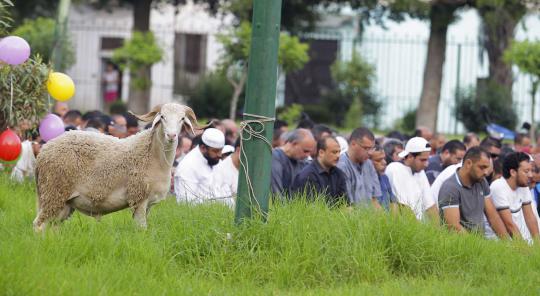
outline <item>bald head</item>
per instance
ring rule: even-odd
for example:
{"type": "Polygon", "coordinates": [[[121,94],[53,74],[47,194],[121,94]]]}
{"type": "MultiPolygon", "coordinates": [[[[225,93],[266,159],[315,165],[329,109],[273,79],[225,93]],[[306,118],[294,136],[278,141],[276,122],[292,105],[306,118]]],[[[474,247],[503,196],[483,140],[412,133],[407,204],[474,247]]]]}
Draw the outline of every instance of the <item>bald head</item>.
{"type": "Polygon", "coordinates": [[[432,138],[433,136],[433,132],[427,127],[423,126],[419,126],[416,130],[415,132],[415,136],[424,138],[425,139],[429,142],[432,138]]]}
{"type": "Polygon", "coordinates": [[[316,142],[313,135],[310,130],[301,128],[292,131],[288,136],[285,144],[282,148],[287,156],[294,159],[299,160],[303,160],[307,158],[314,151],[316,147],[316,142]]]}

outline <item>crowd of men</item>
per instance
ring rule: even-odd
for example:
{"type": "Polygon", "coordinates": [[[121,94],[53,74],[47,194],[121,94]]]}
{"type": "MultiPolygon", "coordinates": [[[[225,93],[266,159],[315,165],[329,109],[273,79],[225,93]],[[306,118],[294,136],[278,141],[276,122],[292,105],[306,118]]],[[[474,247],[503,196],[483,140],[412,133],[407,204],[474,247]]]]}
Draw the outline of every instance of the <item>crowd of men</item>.
{"type": "MultiPolygon", "coordinates": [[[[274,202],[284,202],[300,198],[309,201],[321,199],[330,206],[369,207],[379,211],[398,212],[409,212],[419,220],[441,223],[456,231],[480,233],[488,238],[517,238],[532,242],[539,237],[538,201],[540,192],[540,155],[527,134],[517,134],[513,144],[505,144],[499,139],[488,137],[480,141],[477,135],[469,133],[461,140],[446,140],[443,134],[433,134],[428,128],[420,128],[409,138],[396,131],[377,138],[368,128],[359,127],[347,135],[341,135],[327,126],[303,120],[294,129],[278,119],[274,125],[274,135],[272,142],[271,190],[274,202]]],[[[237,193],[240,159],[240,143],[238,126],[233,120],[209,120],[210,126],[197,135],[179,134],[175,161],[171,175],[171,191],[179,202],[201,203],[206,202],[222,202],[233,207],[237,193]]],[[[82,114],[76,110],[68,110],[67,105],[58,103],[54,111],[64,119],[66,130],[75,129],[105,133],[122,139],[140,131],[137,120],[128,114],[116,114],[109,116],[97,111],[82,114]]],[[[35,155],[39,152],[39,137],[26,141],[27,153],[35,155]]],[[[30,175],[24,163],[20,167],[18,163],[13,173],[19,177],[30,175]]]]}

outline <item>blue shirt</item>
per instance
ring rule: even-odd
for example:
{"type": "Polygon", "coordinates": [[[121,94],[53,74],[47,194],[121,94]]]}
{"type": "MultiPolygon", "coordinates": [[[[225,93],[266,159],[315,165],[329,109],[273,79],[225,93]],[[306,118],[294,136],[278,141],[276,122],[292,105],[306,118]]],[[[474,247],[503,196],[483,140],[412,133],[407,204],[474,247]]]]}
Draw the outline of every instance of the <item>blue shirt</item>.
{"type": "Polygon", "coordinates": [[[371,160],[366,160],[363,164],[358,164],[351,161],[347,153],[343,153],[340,157],[337,167],[343,171],[346,177],[347,183],[347,195],[351,204],[371,204],[371,199],[376,198],[382,195],[378,176],[371,160]]]}
{"type": "Polygon", "coordinates": [[[324,195],[325,199],[328,204],[333,205],[341,201],[346,202],[349,200],[345,197],[347,193],[346,180],[346,176],[341,170],[336,167],[331,168],[329,171],[325,171],[318,162],[317,160],[314,160],[301,171],[295,179],[293,186],[291,191],[295,193],[301,193],[305,191],[307,200],[314,200],[319,195],[324,195]]]}
{"type": "Polygon", "coordinates": [[[440,155],[438,154],[436,155],[430,156],[428,160],[428,165],[425,171],[427,177],[430,185],[432,185],[435,180],[440,173],[444,169],[442,165],[442,161],[440,155]]]}
{"type": "Polygon", "coordinates": [[[379,179],[381,190],[382,195],[378,197],[379,204],[387,210],[389,210],[390,203],[396,203],[397,201],[396,197],[392,191],[391,185],[389,179],[385,174],[381,174],[380,176],[379,174],[379,179]]]}

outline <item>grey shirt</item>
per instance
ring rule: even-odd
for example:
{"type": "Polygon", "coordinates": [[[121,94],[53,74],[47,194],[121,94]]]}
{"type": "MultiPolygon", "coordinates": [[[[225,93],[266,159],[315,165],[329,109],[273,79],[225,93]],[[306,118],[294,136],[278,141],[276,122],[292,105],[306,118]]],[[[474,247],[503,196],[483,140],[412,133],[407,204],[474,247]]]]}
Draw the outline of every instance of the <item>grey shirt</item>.
{"type": "Polygon", "coordinates": [[[459,208],[460,212],[460,224],[469,231],[475,231],[482,234],[484,233],[484,200],[490,196],[490,188],[487,181],[484,179],[480,182],[475,183],[470,187],[463,186],[459,179],[458,170],[454,175],[446,180],[441,187],[438,197],[438,202],[442,221],[444,218],[443,210],[451,207],[459,208]]]}
{"type": "Polygon", "coordinates": [[[282,149],[278,148],[272,150],[271,184],[271,189],[274,194],[288,194],[293,184],[295,179],[298,174],[308,163],[307,161],[300,161],[290,158],[286,155],[282,149]]]}
{"type": "Polygon", "coordinates": [[[346,177],[347,193],[350,204],[370,203],[371,198],[378,197],[382,195],[379,179],[375,169],[370,159],[361,164],[353,163],[349,158],[347,153],[343,153],[340,157],[337,167],[343,171],[346,177]]]}

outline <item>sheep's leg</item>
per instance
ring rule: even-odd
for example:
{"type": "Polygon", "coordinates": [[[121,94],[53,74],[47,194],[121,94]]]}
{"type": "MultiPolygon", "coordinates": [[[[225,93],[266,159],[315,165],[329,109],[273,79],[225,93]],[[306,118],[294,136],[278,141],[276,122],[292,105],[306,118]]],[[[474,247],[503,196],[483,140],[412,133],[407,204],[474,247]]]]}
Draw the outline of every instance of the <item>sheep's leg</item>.
{"type": "Polygon", "coordinates": [[[137,224],[142,228],[146,228],[147,226],[146,218],[147,216],[148,200],[144,200],[139,203],[134,210],[133,215],[133,217],[137,224]]]}
{"type": "Polygon", "coordinates": [[[45,222],[46,222],[43,216],[41,209],[38,209],[38,212],[36,217],[33,222],[34,231],[37,232],[42,232],[45,228],[45,222]]]}

